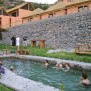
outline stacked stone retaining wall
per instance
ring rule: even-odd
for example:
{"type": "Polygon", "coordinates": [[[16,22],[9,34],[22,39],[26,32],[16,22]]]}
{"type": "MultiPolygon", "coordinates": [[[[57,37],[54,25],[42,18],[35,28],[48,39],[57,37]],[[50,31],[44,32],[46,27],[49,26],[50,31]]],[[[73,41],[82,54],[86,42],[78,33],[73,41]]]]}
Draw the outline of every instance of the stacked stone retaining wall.
{"type": "Polygon", "coordinates": [[[35,39],[44,39],[46,40],[45,43],[47,47],[51,47],[66,49],[74,49],[76,47],[78,43],[85,44],[91,44],[91,11],[87,11],[83,12],[74,14],[71,14],[63,16],[56,17],[50,18],[44,20],[32,22],[25,24],[13,27],[8,28],[8,33],[3,33],[3,42],[10,43],[11,39],[11,38],[13,35],[20,36],[21,40],[21,45],[22,43],[22,38],[24,35],[28,37],[28,40],[35,39]]]}

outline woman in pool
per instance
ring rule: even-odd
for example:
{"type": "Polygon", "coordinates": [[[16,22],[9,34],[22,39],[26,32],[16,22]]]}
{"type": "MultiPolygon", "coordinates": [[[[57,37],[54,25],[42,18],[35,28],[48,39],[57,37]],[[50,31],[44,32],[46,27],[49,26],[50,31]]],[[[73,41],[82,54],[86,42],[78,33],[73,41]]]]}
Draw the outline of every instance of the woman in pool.
{"type": "Polygon", "coordinates": [[[91,87],[90,80],[89,82],[88,77],[86,73],[82,73],[81,80],[80,82],[82,82],[80,83],[87,87],[91,87]]]}

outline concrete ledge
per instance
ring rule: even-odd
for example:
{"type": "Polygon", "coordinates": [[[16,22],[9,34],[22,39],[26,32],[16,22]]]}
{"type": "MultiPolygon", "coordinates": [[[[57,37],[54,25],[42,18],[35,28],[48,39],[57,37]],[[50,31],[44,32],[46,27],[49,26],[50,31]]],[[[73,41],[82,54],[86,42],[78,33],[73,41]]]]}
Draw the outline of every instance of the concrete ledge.
{"type": "Polygon", "coordinates": [[[5,70],[5,74],[3,74],[0,80],[0,84],[1,83],[7,86],[7,87],[11,87],[12,88],[16,91],[60,91],[60,90],[53,87],[46,85],[41,84],[43,83],[36,82],[26,78],[21,77],[10,71],[6,69],[5,70]]]}

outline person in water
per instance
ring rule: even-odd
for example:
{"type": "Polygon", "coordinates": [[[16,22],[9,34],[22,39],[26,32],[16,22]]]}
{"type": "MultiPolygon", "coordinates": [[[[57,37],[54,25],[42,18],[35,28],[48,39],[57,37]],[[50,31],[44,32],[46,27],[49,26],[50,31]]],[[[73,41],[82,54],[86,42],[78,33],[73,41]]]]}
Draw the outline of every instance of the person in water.
{"type": "Polygon", "coordinates": [[[57,69],[63,69],[63,65],[61,63],[57,63],[56,66],[57,69]]]}
{"type": "Polygon", "coordinates": [[[91,87],[90,80],[89,82],[88,77],[86,73],[82,73],[81,79],[80,83],[85,86],[90,87],[91,87]]]}
{"type": "Polygon", "coordinates": [[[49,63],[47,59],[44,64],[44,67],[48,67],[49,65],[49,63]]]}
{"type": "Polygon", "coordinates": [[[8,68],[13,72],[14,72],[14,68],[15,67],[11,66],[8,68]]]}
{"type": "Polygon", "coordinates": [[[65,63],[65,69],[68,70],[70,69],[70,65],[67,63],[65,63]]]}

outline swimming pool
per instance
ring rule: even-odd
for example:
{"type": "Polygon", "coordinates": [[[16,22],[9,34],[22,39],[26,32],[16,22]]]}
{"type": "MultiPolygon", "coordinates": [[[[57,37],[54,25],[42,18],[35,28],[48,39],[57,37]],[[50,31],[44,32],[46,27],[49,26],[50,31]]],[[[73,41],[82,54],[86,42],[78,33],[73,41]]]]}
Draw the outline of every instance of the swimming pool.
{"type": "MultiPolygon", "coordinates": [[[[83,87],[84,86],[80,86],[77,84],[80,80],[80,77],[82,72],[81,71],[73,70],[68,71],[70,72],[61,71],[63,70],[58,70],[54,68],[53,69],[54,65],[52,65],[48,68],[45,68],[41,65],[43,65],[43,63],[31,61],[22,60],[18,59],[7,59],[9,58],[1,60],[3,61],[5,67],[9,68],[10,65],[14,66],[15,70],[15,73],[19,75],[35,81],[40,82],[44,84],[45,84],[58,88],[60,88],[61,84],[65,85],[64,86],[65,91],[91,91],[91,89],[83,87]]],[[[90,82],[91,80],[91,72],[87,72],[89,77],[90,82]]]]}

